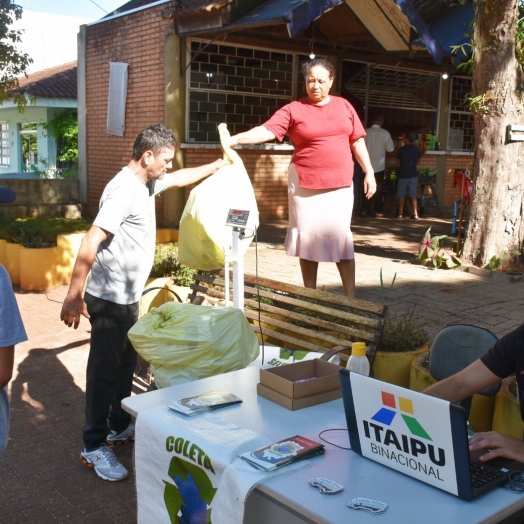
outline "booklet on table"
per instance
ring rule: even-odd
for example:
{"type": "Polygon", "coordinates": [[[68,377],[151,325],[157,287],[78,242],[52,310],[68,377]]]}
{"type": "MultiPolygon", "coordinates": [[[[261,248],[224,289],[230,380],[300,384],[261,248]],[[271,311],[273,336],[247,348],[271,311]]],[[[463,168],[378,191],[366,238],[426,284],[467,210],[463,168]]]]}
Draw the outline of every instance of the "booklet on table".
{"type": "Polygon", "coordinates": [[[251,451],[239,456],[255,467],[267,471],[272,471],[287,464],[295,462],[299,460],[310,458],[324,453],[324,445],[299,435],[297,435],[286,439],[251,451]]]}
{"type": "Polygon", "coordinates": [[[167,406],[173,410],[188,416],[196,415],[197,414],[222,408],[242,402],[242,399],[230,392],[212,391],[197,396],[181,399],[172,402],[167,406]]]}

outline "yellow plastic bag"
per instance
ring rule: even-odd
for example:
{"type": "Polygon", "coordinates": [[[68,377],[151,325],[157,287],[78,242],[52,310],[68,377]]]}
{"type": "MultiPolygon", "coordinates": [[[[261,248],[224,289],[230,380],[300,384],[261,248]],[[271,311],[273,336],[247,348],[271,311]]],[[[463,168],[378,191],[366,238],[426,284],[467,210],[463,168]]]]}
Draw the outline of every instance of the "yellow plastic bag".
{"type": "Polygon", "coordinates": [[[224,246],[231,246],[232,228],[225,225],[229,209],[248,210],[249,214],[245,238],[240,243],[240,257],[245,254],[253,238],[254,232],[258,226],[258,209],[251,182],[242,161],[236,152],[229,147],[229,134],[226,124],[219,124],[219,131],[225,158],[229,159],[232,164],[223,167],[202,182],[192,190],[185,207],[179,224],[178,254],[180,263],[195,269],[210,270],[223,268],[225,263],[224,246]]]}
{"type": "Polygon", "coordinates": [[[168,302],[141,317],[129,331],[128,335],[136,351],[151,365],[156,385],[161,388],[244,368],[259,356],[259,341],[240,309],[234,308],[227,308],[168,302]]]}

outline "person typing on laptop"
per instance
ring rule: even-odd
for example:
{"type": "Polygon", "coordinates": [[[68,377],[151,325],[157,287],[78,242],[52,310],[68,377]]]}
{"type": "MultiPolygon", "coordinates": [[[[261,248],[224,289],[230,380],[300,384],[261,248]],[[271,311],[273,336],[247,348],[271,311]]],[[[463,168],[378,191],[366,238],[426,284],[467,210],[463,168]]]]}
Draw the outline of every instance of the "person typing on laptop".
{"type": "MultiPolygon", "coordinates": [[[[423,393],[454,402],[459,402],[489,386],[499,382],[513,373],[516,374],[521,416],[524,421],[524,405],[520,398],[520,392],[524,392],[524,323],[516,329],[497,341],[487,353],[460,372],[429,387],[423,393]]],[[[486,453],[480,457],[480,460],[485,461],[498,457],[504,457],[524,462],[524,442],[505,436],[493,431],[476,433],[469,439],[469,446],[471,451],[487,449],[486,453]]]]}

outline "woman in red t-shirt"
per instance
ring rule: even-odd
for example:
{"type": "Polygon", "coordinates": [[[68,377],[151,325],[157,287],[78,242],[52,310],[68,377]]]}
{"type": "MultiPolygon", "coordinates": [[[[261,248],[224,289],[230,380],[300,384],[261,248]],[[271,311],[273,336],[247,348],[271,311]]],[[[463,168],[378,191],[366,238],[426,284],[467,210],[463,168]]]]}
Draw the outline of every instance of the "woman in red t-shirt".
{"type": "Polygon", "coordinates": [[[366,133],[353,107],[345,99],[330,95],[329,91],[334,81],[334,68],[326,59],[316,59],[304,64],[303,69],[308,96],[285,106],[279,110],[263,125],[231,137],[230,145],[257,144],[277,139],[281,142],[286,134],[290,137],[295,150],[288,172],[289,223],[285,243],[287,255],[299,257],[304,286],[315,289],[317,281],[318,262],[336,262],[341,277],[345,294],[351,298],[355,298],[355,268],[353,238],[350,227],[353,207],[353,164],[351,149],[365,173],[364,190],[367,199],[371,198],[376,190],[375,178],[363,137],[366,133]]]}

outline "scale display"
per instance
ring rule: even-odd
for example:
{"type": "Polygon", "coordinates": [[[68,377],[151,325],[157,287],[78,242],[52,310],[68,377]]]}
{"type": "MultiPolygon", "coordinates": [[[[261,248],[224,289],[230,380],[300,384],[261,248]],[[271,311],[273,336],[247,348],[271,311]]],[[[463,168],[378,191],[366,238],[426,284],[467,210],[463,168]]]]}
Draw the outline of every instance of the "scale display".
{"type": "Polygon", "coordinates": [[[246,227],[250,211],[244,210],[230,209],[227,216],[226,225],[237,226],[246,227]]]}

